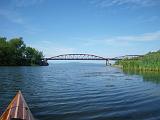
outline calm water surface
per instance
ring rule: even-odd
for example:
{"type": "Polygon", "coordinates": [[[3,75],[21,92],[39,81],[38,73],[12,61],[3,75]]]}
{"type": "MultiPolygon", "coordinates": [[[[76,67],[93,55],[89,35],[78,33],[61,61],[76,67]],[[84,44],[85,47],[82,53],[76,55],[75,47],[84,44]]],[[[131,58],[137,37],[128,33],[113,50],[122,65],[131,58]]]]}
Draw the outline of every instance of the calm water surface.
{"type": "Polygon", "coordinates": [[[66,64],[53,64],[47,67],[0,67],[0,115],[8,105],[10,101],[19,89],[21,90],[33,114],[37,119],[42,120],[160,120],[160,74],[148,74],[124,72],[117,68],[110,67],[106,67],[100,64],[91,64],[70,63],[66,64]]]}

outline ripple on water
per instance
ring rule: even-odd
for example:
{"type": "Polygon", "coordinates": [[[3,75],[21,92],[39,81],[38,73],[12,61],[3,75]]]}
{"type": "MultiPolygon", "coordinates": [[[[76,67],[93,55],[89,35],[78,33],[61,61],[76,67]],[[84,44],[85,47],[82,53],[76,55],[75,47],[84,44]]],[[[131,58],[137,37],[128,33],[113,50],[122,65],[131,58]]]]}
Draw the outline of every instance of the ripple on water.
{"type": "Polygon", "coordinates": [[[120,69],[109,67],[105,67],[101,65],[87,64],[75,64],[54,64],[47,67],[4,67],[0,68],[0,77],[0,114],[5,109],[11,99],[15,94],[18,89],[22,90],[26,100],[34,115],[34,116],[40,120],[70,120],[74,119],[79,120],[156,120],[160,119],[160,94],[157,92],[160,91],[160,85],[158,84],[156,85],[150,82],[144,82],[142,77],[137,75],[129,75],[122,73],[120,69]]]}

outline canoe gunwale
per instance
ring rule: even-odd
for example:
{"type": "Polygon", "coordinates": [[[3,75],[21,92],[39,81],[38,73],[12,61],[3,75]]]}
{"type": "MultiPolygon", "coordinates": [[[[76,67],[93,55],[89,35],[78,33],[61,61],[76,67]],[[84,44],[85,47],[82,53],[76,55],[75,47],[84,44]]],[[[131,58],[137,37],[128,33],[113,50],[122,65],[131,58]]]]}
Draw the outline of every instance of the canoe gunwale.
{"type": "Polygon", "coordinates": [[[18,91],[18,92],[15,97],[14,97],[10,103],[7,108],[2,115],[1,114],[0,120],[35,120],[31,112],[30,111],[29,107],[27,105],[21,92],[22,91],[18,91]]]}

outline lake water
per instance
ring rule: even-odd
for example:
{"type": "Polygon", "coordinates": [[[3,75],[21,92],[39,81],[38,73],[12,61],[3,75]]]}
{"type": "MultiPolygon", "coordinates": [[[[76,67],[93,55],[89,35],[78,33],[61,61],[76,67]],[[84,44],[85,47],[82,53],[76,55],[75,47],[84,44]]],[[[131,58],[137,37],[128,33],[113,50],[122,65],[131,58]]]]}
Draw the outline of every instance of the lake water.
{"type": "Polygon", "coordinates": [[[5,109],[11,100],[18,90],[21,90],[35,118],[39,120],[160,120],[160,73],[155,74],[151,73],[151,74],[136,73],[123,71],[117,68],[111,67],[107,67],[102,64],[97,64],[67,63],[65,64],[51,64],[50,66],[38,67],[0,67],[0,115],[5,109]]]}

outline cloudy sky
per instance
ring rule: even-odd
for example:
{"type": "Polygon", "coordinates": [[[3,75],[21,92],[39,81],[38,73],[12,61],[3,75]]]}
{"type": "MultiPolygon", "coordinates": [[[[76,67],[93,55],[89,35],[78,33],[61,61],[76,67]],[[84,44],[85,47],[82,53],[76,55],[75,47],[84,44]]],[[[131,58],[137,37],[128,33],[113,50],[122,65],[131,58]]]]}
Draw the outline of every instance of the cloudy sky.
{"type": "Polygon", "coordinates": [[[160,0],[0,0],[0,36],[4,36],[8,38],[19,37],[23,37],[26,44],[35,47],[39,50],[43,52],[46,57],[50,57],[55,55],[71,53],[85,53],[94,54],[105,57],[111,57],[124,55],[129,54],[143,54],[149,51],[154,51],[160,49],[160,0]]]}

